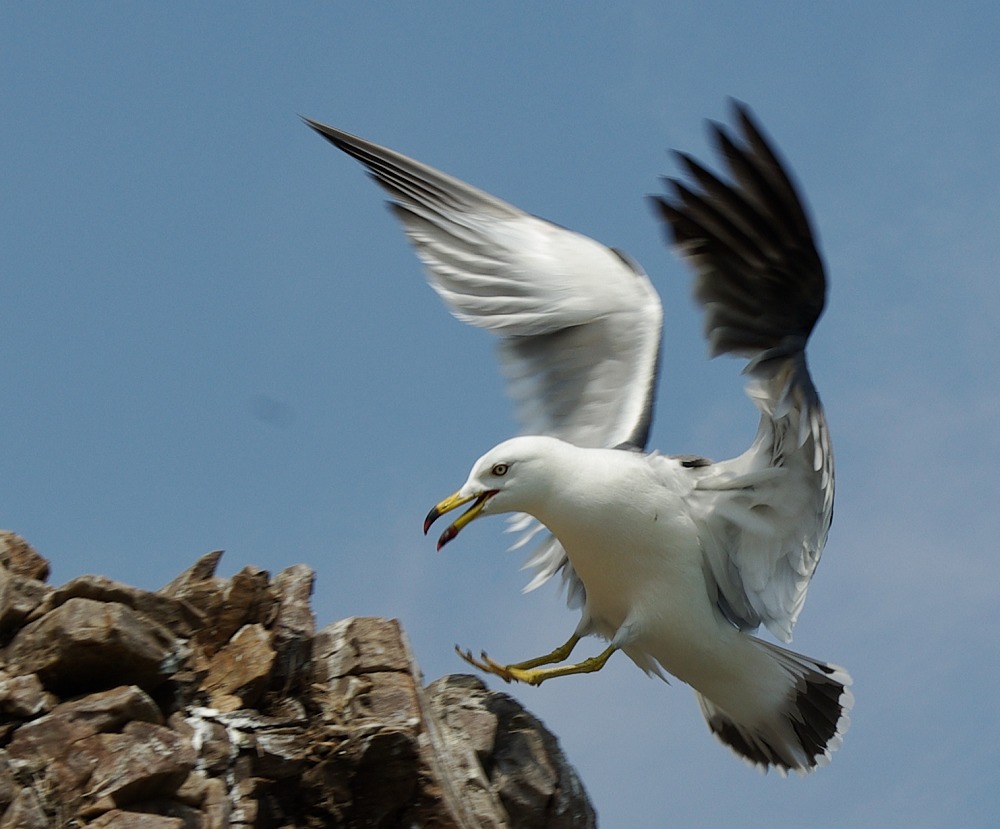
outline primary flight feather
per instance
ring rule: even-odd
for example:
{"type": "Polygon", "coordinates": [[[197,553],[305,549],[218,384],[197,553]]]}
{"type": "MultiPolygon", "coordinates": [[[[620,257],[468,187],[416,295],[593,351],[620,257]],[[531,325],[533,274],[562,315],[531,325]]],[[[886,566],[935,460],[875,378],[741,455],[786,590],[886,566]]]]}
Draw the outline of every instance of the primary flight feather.
{"type": "Polygon", "coordinates": [[[537,571],[529,589],[561,572],[581,619],[569,641],[545,656],[507,665],[462,654],[473,665],[507,679],[537,684],[553,677],[598,670],[619,649],[648,673],[669,673],[693,686],[711,731],[752,765],[804,773],[827,761],[847,728],[852,699],[847,671],[761,640],[749,634],[761,625],[787,643],[831,527],[834,487],[833,460],[826,419],[807,367],[804,347],[825,303],[826,278],[809,220],[793,183],[747,107],[735,103],[736,135],[717,124],[711,130],[729,174],[723,179],[685,154],[676,154],[688,180],[668,180],[669,194],[653,199],[676,248],[695,270],[695,296],[705,311],[705,331],[712,353],[746,357],[747,392],[761,414],[756,438],[741,456],[724,461],[646,452],[660,357],[662,313],[659,297],[641,267],[620,251],[526,213],[483,191],[377,144],[307,119],[308,126],[361,162],[392,198],[391,205],[424,265],[430,283],[456,317],[500,336],[499,360],[525,434],[496,446],[477,461],[463,487],[432,509],[424,526],[460,506],[472,504],[441,536],[440,547],[471,521],[487,514],[512,513],[523,542],[548,530],[527,563],[537,571]],[[610,642],[600,654],[575,664],[565,662],[581,638],[593,634],[610,642]]]}

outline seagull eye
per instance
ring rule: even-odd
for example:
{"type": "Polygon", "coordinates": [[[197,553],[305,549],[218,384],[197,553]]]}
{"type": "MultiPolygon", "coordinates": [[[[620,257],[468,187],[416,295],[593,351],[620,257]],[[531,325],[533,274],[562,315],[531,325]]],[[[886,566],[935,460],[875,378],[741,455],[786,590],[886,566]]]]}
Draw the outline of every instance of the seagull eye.
{"type": "Polygon", "coordinates": [[[493,466],[491,470],[491,474],[497,477],[502,477],[507,473],[509,466],[505,463],[498,463],[493,466]]]}

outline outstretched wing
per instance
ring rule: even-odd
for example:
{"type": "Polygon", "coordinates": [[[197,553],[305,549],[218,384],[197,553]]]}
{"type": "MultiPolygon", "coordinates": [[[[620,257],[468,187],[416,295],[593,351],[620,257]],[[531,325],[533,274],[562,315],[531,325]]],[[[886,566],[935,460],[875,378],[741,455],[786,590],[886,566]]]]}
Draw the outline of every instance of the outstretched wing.
{"type": "Polygon", "coordinates": [[[336,146],[361,162],[392,198],[391,206],[423,263],[430,283],[456,318],[500,335],[499,360],[524,433],[553,435],[580,446],[609,447],[624,444],[641,448],[646,444],[652,413],[662,321],[661,301],[641,268],[622,254],[587,237],[528,214],[488,193],[389,149],[306,118],[306,123],[336,146]]]}
{"type": "MultiPolygon", "coordinates": [[[[359,160],[392,198],[391,206],[424,265],[429,282],[458,320],[489,330],[500,337],[498,358],[524,434],[550,434],[581,447],[645,447],[651,424],[662,330],[661,301],[640,266],[623,254],[582,235],[540,219],[466,183],[387,148],[305,118],[307,124],[340,149],[359,160]]],[[[571,607],[583,604],[583,588],[558,541],[546,532],[524,566],[536,571],[526,590],[534,589],[561,570],[571,607]]],[[[516,516],[509,529],[522,535],[514,547],[522,547],[543,528],[527,516],[516,516]]]]}
{"type": "Polygon", "coordinates": [[[752,446],[738,458],[691,470],[699,478],[693,498],[707,562],[717,584],[719,605],[734,623],[747,630],[763,624],[779,638],[788,641],[821,554],[833,516],[834,466],[826,419],[806,364],[805,344],[825,304],[826,278],[808,218],[792,181],[746,106],[736,103],[734,112],[742,134],[735,139],[719,124],[711,128],[731,179],[725,182],[687,155],[677,154],[691,181],[670,180],[672,194],[655,199],[679,252],[695,269],[695,296],[704,308],[706,334],[712,355],[727,353],[749,358],[747,392],[761,413],[759,428],[752,446]]]}

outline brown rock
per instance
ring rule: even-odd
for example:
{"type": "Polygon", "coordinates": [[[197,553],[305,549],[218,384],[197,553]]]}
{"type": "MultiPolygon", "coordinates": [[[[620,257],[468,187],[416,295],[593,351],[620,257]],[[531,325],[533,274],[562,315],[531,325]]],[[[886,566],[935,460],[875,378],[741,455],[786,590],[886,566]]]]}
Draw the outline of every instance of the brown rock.
{"type": "Polygon", "coordinates": [[[140,689],[134,686],[124,686],[58,705],[49,714],[24,724],[16,730],[7,750],[9,757],[33,773],[37,773],[53,760],[72,750],[72,744],[96,733],[118,730],[133,721],[162,723],[162,715],[153,701],[140,689]]]}
{"type": "Polygon", "coordinates": [[[281,571],[275,579],[274,585],[278,600],[277,614],[273,626],[273,644],[277,654],[274,670],[274,680],[277,685],[289,688],[296,682],[304,681],[311,655],[312,642],[316,632],[315,619],[310,604],[315,578],[314,570],[300,563],[281,571]]]}
{"type": "Polygon", "coordinates": [[[173,597],[187,599],[192,587],[213,579],[219,562],[223,554],[221,549],[204,554],[194,564],[158,591],[162,594],[173,597]]]}
{"type": "Polygon", "coordinates": [[[202,662],[212,658],[240,628],[248,624],[260,624],[270,628],[277,610],[278,601],[267,572],[259,568],[248,566],[228,580],[212,577],[201,579],[200,576],[214,571],[218,555],[213,553],[206,556],[184,575],[161,590],[161,594],[183,599],[202,613],[206,621],[193,640],[202,662]]]}
{"type": "Polygon", "coordinates": [[[453,741],[472,741],[483,768],[513,825],[527,829],[576,829],[596,826],[596,816],[576,772],[566,761],[556,739],[541,722],[508,695],[488,690],[478,678],[470,676],[446,676],[432,683],[427,690],[431,707],[453,741]]]}
{"type": "Polygon", "coordinates": [[[202,750],[198,766],[210,772],[229,767],[237,751],[249,755],[253,777],[281,780],[297,776],[309,759],[314,747],[309,737],[310,721],[303,709],[290,716],[282,717],[267,716],[251,710],[226,713],[211,709],[201,709],[186,720],[188,724],[195,723],[195,731],[212,737],[200,740],[202,750]],[[201,717],[197,723],[195,717],[201,717]]]}
{"type": "Polygon", "coordinates": [[[207,675],[202,684],[202,689],[209,694],[209,705],[222,711],[233,711],[243,707],[254,707],[265,689],[275,657],[275,652],[271,646],[269,634],[261,624],[245,625],[232,638],[212,659],[207,675]]]}
{"type": "Polygon", "coordinates": [[[367,673],[410,671],[411,666],[409,655],[402,639],[401,628],[397,620],[374,618],[354,617],[339,621],[321,630],[315,637],[312,658],[314,682],[329,683],[342,677],[367,673]]]}
{"type": "MultiPolygon", "coordinates": [[[[317,633],[313,653],[314,682],[330,690],[317,698],[324,722],[347,724],[348,735],[335,754],[350,795],[339,795],[349,806],[335,805],[330,809],[349,825],[409,825],[485,829],[503,829],[511,824],[466,740],[441,727],[419,684],[419,671],[397,621],[375,618],[351,618],[331,625],[317,633]],[[379,791],[389,793],[382,801],[375,801],[379,791]]],[[[334,776],[339,772],[332,759],[327,768],[334,776]]],[[[312,774],[324,768],[307,771],[307,786],[312,774]]],[[[326,792],[338,791],[328,783],[326,792]]]]}
{"type": "Polygon", "coordinates": [[[420,703],[417,697],[419,688],[410,674],[399,672],[380,672],[364,675],[369,681],[356,687],[349,703],[349,709],[352,717],[356,719],[372,719],[389,726],[416,728],[421,720],[420,703]]]}
{"type": "Polygon", "coordinates": [[[49,763],[40,774],[41,784],[38,788],[50,804],[57,804],[62,812],[68,814],[80,813],[82,817],[88,818],[96,816],[114,807],[114,803],[109,797],[100,802],[87,797],[90,777],[97,762],[97,758],[92,751],[83,752],[76,749],[84,741],[79,741],[58,757],[49,763]]]}
{"type": "Polygon", "coordinates": [[[0,829],[46,829],[50,825],[36,793],[30,788],[21,788],[0,820],[0,829]]]}
{"type": "Polygon", "coordinates": [[[255,733],[255,744],[253,749],[254,763],[254,771],[256,775],[273,780],[281,780],[295,777],[301,773],[307,762],[312,747],[308,742],[303,740],[303,728],[266,728],[255,733]]]}
{"type": "Polygon", "coordinates": [[[0,712],[22,720],[37,716],[50,710],[59,702],[56,697],[45,690],[36,674],[26,674],[18,676],[11,676],[0,670],[0,712]]]}
{"type": "Polygon", "coordinates": [[[360,825],[382,826],[411,825],[411,821],[404,819],[403,815],[416,799],[420,770],[418,741],[415,734],[408,730],[385,728],[370,734],[362,733],[350,739],[343,749],[345,756],[351,759],[352,771],[351,788],[354,820],[360,825]]]}
{"type": "Polygon", "coordinates": [[[248,624],[261,624],[267,626],[272,622],[277,603],[276,598],[271,588],[267,571],[249,566],[234,575],[227,584],[214,613],[210,618],[210,628],[211,640],[220,645],[229,640],[239,629],[248,624]]]}
{"type": "Polygon", "coordinates": [[[202,613],[183,599],[120,584],[104,576],[84,575],[71,580],[64,585],[52,591],[32,615],[32,619],[37,618],[73,598],[82,598],[108,603],[117,603],[130,608],[172,631],[176,636],[187,637],[204,626],[204,617],[202,613]]]}
{"type": "Polygon", "coordinates": [[[199,757],[199,767],[209,774],[225,774],[231,763],[237,750],[232,744],[226,726],[211,718],[218,714],[214,710],[192,707],[189,711],[176,713],[169,718],[171,727],[186,738],[197,749],[199,757]]]}
{"type": "Polygon", "coordinates": [[[201,808],[206,817],[206,829],[228,829],[232,825],[230,821],[231,815],[231,806],[225,783],[222,779],[212,778],[206,782],[205,798],[201,808]]]}
{"type": "Polygon", "coordinates": [[[166,629],[123,605],[73,597],[39,619],[23,627],[14,637],[5,652],[6,657],[23,671],[36,673],[48,689],[69,692],[121,684],[134,684],[148,689],[155,688],[178,666],[180,644],[166,629]]]}
{"type": "Polygon", "coordinates": [[[175,792],[176,801],[193,808],[200,808],[205,801],[208,779],[202,770],[192,770],[175,792]]]}
{"type": "Polygon", "coordinates": [[[42,604],[53,588],[41,581],[11,572],[0,566],[0,637],[5,638],[25,622],[28,617],[42,604]]]}
{"type": "Polygon", "coordinates": [[[214,616],[222,602],[222,598],[227,588],[227,583],[225,579],[215,577],[215,572],[223,551],[213,551],[202,556],[188,569],[157,592],[161,595],[183,601],[198,610],[204,618],[214,616]]]}
{"type": "MultiPolygon", "coordinates": [[[[12,597],[15,610],[0,604],[0,642],[7,641],[0,676],[0,764],[0,829],[87,825],[109,829],[293,829],[421,826],[436,829],[491,829],[593,826],[593,809],[550,733],[507,696],[491,693],[474,677],[447,677],[426,689],[399,622],[385,619],[346,619],[317,632],[309,603],[315,574],[303,564],[288,568],[272,580],[263,569],[247,566],[229,580],[214,575],[220,553],[210,553],[157,593],[129,588],[102,577],[83,576],[57,589],[0,567],[0,597],[12,597]],[[53,695],[88,694],[58,703],[53,695]]],[[[18,565],[25,573],[42,571],[18,565]]]]}
{"type": "Polygon", "coordinates": [[[113,809],[87,824],[88,829],[187,829],[183,819],[175,817],[113,809]]]}
{"type": "Polygon", "coordinates": [[[10,531],[0,530],[0,567],[13,574],[40,581],[44,581],[48,578],[50,570],[49,562],[35,551],[23,538],[10,531]]]}
{"type": "Polygon", "coordinates": [[[6,752],[0,749],[0,814],[1,816],[14,798],[19,790],[19,786],[15,780],[14,774],[7,756],[6,752]]]}
{"type": "Polygon", "coordinates": [[[231,819],[234,824],[245,824],[249,826],[256,826],[259,806],[258,788],[258,781],[252,774],[251,757],[244,755],[238,758],[233,766],[231,780],[230,797],[232,804],[231,819]]]}
{"type": "Polygon", "coordinates": [[[176,792],[194,766],[197,758],[194,748],[171,730],[163,726],[138,721],[128,723],[122,734],[96,734],[78,742],[74,748],[76,752],[93,757],[95,761],[89,782],[88,797],[94,800],[110,797],[118,807],[140,800],[168,796],[176,792]]]}
{"type": "Polygon", "coordinates": [[[174,799],[159,799],[137,803],[130,806],[130,810],[137,812],[142,812],[149,816],[166,817],[181,820],[181,829],[208,829],[208,818],[202,810],[184,804],[174,799]]]}

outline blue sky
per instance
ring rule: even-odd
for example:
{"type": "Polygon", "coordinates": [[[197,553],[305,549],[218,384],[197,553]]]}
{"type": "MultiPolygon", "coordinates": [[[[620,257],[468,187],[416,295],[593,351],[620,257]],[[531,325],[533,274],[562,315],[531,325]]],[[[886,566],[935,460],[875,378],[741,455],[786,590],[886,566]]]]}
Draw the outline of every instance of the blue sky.
{"type": "Polygon", "coordinates": [[[663,373],[651,446],[724,458],[742,451],[756,427],[734,360],[707,361],[688,271],[668,250],[645,199],[674,168],[668,147],[709,157],[703,120],[728,117],[727,95],[748,101],[789,160],[810,202],[831,279],[830,301],[809,348],[812,371],[828,411],[838,463],[837,510],[829,543],[796,631],[795,649],[845,665],[855,677],[854,723],[832,765],[805,779],[758,775],[713,741],[687,688],[648,679],[622,657],[598,674],[509,690],[552,728],[583,777],[605,828],[702,827],[989,826],[999,812],[996,609],[1000,588],[998,320],[1000,316],[1000,13],[991,2],[699,2],[595,4],[146,4],[4,3],[0,9],[0,320],[0,525],[22,534],[53,562],[55,584],[89,571],[156,589],[207,550],[225,548],[225,574],[251,563],[276,571],[300,561],[317,569],[315,608],[321,625],[355,613],[400,617],[427,678],[465,670],[451,649],[454,642],[509,660],[542,653],[566,638],[577,621],[554,588],[521,595],[526,578],[498,520],[480,522],[440,554],[419,531],[426,509],[462,484],[475,457],[516,430],[486,334],[457,324],[440,306],[375,185],[348,159],[301,124],[299,113],[360,134],[448,171],[530,211],[626,250],[643,264],[663,297],[666,319],[663,373]]]}

